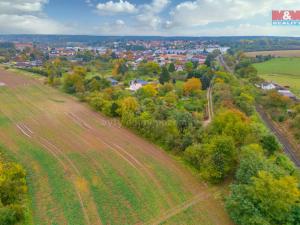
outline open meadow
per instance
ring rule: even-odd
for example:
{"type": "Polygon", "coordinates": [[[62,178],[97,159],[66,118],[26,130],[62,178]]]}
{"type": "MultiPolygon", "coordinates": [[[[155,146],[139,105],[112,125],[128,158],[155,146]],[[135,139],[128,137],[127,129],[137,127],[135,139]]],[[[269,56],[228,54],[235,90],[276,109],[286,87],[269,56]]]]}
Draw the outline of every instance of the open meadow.
{"type": "Polygon", "coordinates": [[[300,57],[300,50],[279,50],[275,51],[261,51],[251,52],[247,52],[244,54],[248,57],[255,57],[259,55],[263,56],[267,56],[270,55],[276,57],[300,57]]]}
{"type": "Polygon", "coordinates": [[[28,76],[0,70],[0,81],[6,85],[0,87],[0,151],[22,164],[28,172],[31,216],[27,218],[26,224],[47,224],[96,225],[117,224],[121,225],[146,224],[224,225],[232,224],[225,211],[221,199],[221,191],[216,187],[209,187],[192,174],[183,164],[175,160],[162,150],[153,145],[124,128],[116,121],[103,117],[75,99],[54,89],[44,85],[39,81],[28,76]]]}
{"type": "Polygon", "coordinates": [[[253,64],[258,71],[259,76],[268,81],[272,81],[279,84],[283,86],[289,86],[292,92],[298,96],[300,96],[300,58],[277,58],[261,63],[253,64]]]}

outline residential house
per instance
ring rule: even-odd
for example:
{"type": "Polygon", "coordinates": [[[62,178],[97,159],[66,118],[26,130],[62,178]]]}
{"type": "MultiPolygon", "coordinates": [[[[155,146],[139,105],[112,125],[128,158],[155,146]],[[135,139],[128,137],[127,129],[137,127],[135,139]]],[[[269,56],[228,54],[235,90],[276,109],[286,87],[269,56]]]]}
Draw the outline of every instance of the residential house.
{"type": "Polygon", "coordinates": [[[276,89],[276,85],[275,85],[272,83],[264,82],[266,83],[262,83],[261,86],[261,88],[264,90],[271,90],[276,89]]]}
{"type": "Polygon", "coordinates": [[[139,80],[132,80],[130,83],[130,85],[129,90],[134,91],[136,91],[144,86],[148,84],[148,83],[147,81],[139,80]]]}

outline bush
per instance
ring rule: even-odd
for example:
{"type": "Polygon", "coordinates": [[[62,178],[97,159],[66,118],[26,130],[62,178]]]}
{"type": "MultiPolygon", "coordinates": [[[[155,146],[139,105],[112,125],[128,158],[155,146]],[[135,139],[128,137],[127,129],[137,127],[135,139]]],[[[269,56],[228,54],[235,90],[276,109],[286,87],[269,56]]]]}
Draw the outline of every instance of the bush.
{"type": "Polygon", "coordinates": [[[266,151],[267,149],[268,154],[271,155],[273,154],[280,149],[280,146],[275,137],[276,136],[269,134],[271,135],[266,135],[262,137],[261,142],[262,146],[266,151]]]}
{"type": "Polygon", "coordinates": [[[13,163],[4,163],[0,162],[0,225],[12,225],[16,224],[20,222],[24,219],[24,199],[26,198],[27,190],[26,179],[25,181],[26,173],[20,165],[13,163]]]}

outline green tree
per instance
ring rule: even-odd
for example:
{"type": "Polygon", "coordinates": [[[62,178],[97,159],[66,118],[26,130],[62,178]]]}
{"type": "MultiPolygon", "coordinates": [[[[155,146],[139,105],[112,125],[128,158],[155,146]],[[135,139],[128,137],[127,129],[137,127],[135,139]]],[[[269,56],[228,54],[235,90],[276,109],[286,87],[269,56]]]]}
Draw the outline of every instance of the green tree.
{"type": "Polygon", "coordinates": [[[266,225],[279,224],[298,224],[289,222],[294,220],[299,217],[298,211],[300,197],[299,182],[295,177],[289,175],[275,176],[268,172],[264,171],[258,171],[257,175],[252,177],[248,184],[234,184],[231,188],[231,193],[226,202],[226,207],[231,217],[236,224],[246,225],[266,224],[266,225]]]}
{"type": "Polygon", "coordinates": [[[120,102],[120,106],[119,113],[122,115],[128,113],[136,113],[138,111],[139,107],[140,107],[138,102],[136,98],[134,97],[127,97],[123,99],[120,102]]]}
{"type": "Polygon", "coordinates": [[[65,92],[72,94],[79,92],[79,93],[83,93],[85,91],[84,82],[84,77],[83,77],[78,74],[75,73],[71,74],[67,74],[64,79],[63,88],[65,92]]]}
{"type": "Polygon", "coordinates": [[[286,220],[287,216],[290,212],[294,204],[295,204],[299,201],[300,193],[297,180],[291,176],[286,176],[278,179],[274,178],[272,174],[262,171],[258,173],[258,177],[253,178],[253,184],[249,188],[249,194],[253,197],[253,202],[257,204],[258,208],[262,214],[268,216],[270,220],[274,222],[274,224],[283,224],[286,220]]]}
{"type": "Polygon", "coordinates": [[[236,176],[237,182],[245,184],[247,184],[251,182],[251,178],[257,175],[260,170],[263,170],[269,167],[269,164],[265,156],[264,157],[264,152],[261,146],[257,144],[252,144],[243,147],[241,153],[241,158],[238,170],[237,169],[236,176]]]}
{"type": "Polygon", "coordinates": [[[174,63],[170,63],[168,69],[169,72],[172,73],[176,71],[175,64],[174,63]]]}
{"type": "Polygon", "coordinates": [[[193,119],[192,115],[188,112],[182,111],[183,112],[178,112],[175,114],[175,118],[178,130],[181,132],[179,133],[183,133],[186,129],[192,125],[194,120],[193,119]]]}
{"type": "Polygon", "coordinates": [[[15,163],[4,163],[0,162],[0,224],[7,225],[14,225],[22,221],[24,218],[25,213],[23,204],[27,194],[26,174],[23,168],[19,165],[15,163]]]}
{"type": "Polygon", "coordinates": [[[155,97],[158,93],[158,92],[155,86],[151,84],[147,84],[149,85],[146,85],[141,88],[137,91],[137,96],[141,97],[142,98],[148,98],[155,97]]]}
{"type": "Polygon", "coordinates": [[[96,110],[99,111],[101,111],[105,103],[105,101],[103,93],[97,92],[92,92],[87,98],[88,103],[96,110]]]}
{"type": "Polygon", "coordinates": [[[234,140],[236,144],[236,145],[240,146],[256,139],[256,137],[252,130],[251,122],[247,116],[243,113],[238,110],[232,109],[228,110],[223,111],[216,115],[211,125],[211,132],[217,134],[222,134],[227,136],[231,136],[234,140]]]}
{"type": "Polygon", "coordinates": [[[222,135],[223,136],[216,136],[212,138],[207,146],[207,157],[203,161],[201,167],[201,173],[204,178],[214,183],[218,183],[222,181],[232,172],[233,172],[236,166],[237,158],[237,150],[234,144],[234,140],[230,137],[222,135]]]}
{"type": "Polygon", "coordinates": [[[186,160],[194,167],[199,170],[201,167],[201,163],[202,163],[204,158],[208,156],[204,154],[206,152],[201,149],[203,149],[203,145],[197,144],[195,144],[190,146],[184,151],[184,156],[185,160],[186,160]]]}
{"type": "Polygon", "coordinates": [[[114,64],[112,74],[114,75],[118,75],[120,74],[124,76],[127,71],[128,73],[128,69],[129,70],[125,60],[121,59],[116,59],[115,61],[114,59],[114,64]]]}
{"type": "Polygon", "coordinates": [[[168,69],[165,67],[163,67],[159,77],[159,82],[162,84],[169,82],[170,78],[170,75],[168,69]]]}
{"type": "Polygon", "coordinates": [[[268,154],[272,155],[273,154],[280,149],[280,146],[277,141],[274,135],[269,134],[264,136],[263,136],[261,140],[262,147],[266,150],[267,150],[268,154]]]}
{"type": "Polygon", "coordinates": [[[160,74],[161,70],[160,66],[156,62],[150,61],[151,62],[141,63],[140,63],[138,67],[138,71],[140,75],[147,75],[151,76],[160,74]]]}
{"type": "Polygon", "coordinates": [[[184,67],[186,72],[189,73],[191,73],[193,70],[194,66],[192,62],[187,62],[184,67]]]}
{"type": "Polygon", "coordinates": [[[249,116],[254,112],[254,99],[250,94],[243,92],[238,95],[240,96],[235,97],[235,102],[238,107],[245,113],[249,116]]]}

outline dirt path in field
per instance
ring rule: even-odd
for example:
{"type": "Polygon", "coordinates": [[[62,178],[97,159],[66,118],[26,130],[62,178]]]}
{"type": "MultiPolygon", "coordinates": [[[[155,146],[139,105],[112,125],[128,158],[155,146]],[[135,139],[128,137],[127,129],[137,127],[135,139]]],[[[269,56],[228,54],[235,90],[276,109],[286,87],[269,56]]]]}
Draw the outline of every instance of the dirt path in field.
{"type": "Polygon", "coordinates": [[[154,219],[156,220],[151,221],[148,223],[146,224],[153,225],[158,225],[166,221],[176,215],[186,210],[194,205],[198,203],[202,200],[204,200],[211,197],[202,193],[196,196],[192,199],[177,206],[166,212],[158,218],[154,219]]]}
{"type": "MultiPolygon", "coordinates": [[[[16,105],[11,105],[9,109],[3,110],[9,118],[12,113],[16,129],[25,138],[36,143],[55,158],[64,170],[66,176],[74,185],[81,210],[85,220],[85,225],[97,225],[105,224],[100,218],[96,203],[91,193],[87,179],[83,174],[82,168],[78,166],[77,161],[70,157],[74,152],[90,163],[88,167],[93,169],[95,174],[98,170],[105,175],[106,172],[98,161],[91,157],[91,153],[95,153],[110,163],[117,170],[121,170],[121,166],[117,165],[112,159],[108,158],[107,151],[112,153],[113,157],[118,158],[138,173],[140,177],[144,177],[147,183],[153,185],[155,192],[167,206],[161,206],[162,215],[153,220],[148,224],[159,224],[207,198],[214,202],[214,198],[206,186],[198,181],[189,171],[156,146],[146,141],[125,128],[121,127],[119,123],[103,116],[93,111],[84,104],[80,103],[75,99],[46,86],[41,85],[39,81],[32,78],[0,70],[0,81],[6,84],[5,88],[14,90],[16,105]],[[175,174],[185,194],[185,198],[190,200],[183,203],[174,193],[169,194],[157,171],[153,169],[152,161],[175,174]],[[35,92],[28,96],[22,94],[22,88],[34,88],[35,92]],[[24,109],[24,113],[14,113],[24,109]]],[[[227,225],[231,223],[221,206],[216,203],[216,208],[222,219],[215,223],[227,225]]],[[[123,175],[128,171],[118,171],[123,175]]],[[[113,197],[118,200],[118,195],[113,197]]],[[[126,181],[130,184],[130,178],[126,181]]],[[[136,187],[131,187],[134,191],[136,187]]],[[[135,193],[138,195],[143,193],[135,193]]]]}

